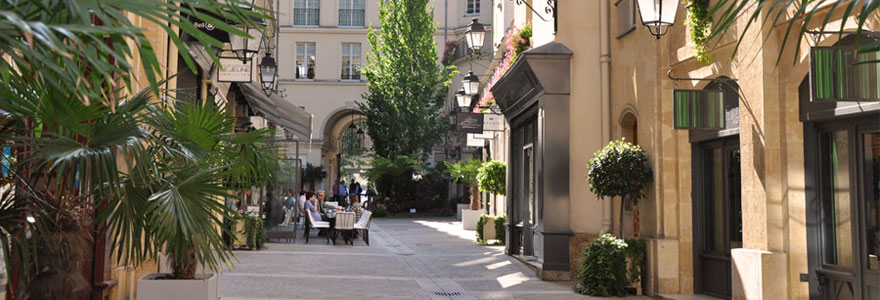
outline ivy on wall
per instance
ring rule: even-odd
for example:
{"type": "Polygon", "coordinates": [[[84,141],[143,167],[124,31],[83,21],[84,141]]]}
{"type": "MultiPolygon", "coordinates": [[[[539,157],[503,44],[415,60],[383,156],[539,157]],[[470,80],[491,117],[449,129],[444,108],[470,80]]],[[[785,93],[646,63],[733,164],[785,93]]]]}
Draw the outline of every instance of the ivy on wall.
{"type": "Polygon", "coordinates": [[[687,11],[687,21],[691,40],[694,46],[694,55],[697,60],[705,64],[709,64],[710,60],[708,54],[708,39],[709,27],[712,22],[709,5],[709,0],[685,0],[687,11]]]}

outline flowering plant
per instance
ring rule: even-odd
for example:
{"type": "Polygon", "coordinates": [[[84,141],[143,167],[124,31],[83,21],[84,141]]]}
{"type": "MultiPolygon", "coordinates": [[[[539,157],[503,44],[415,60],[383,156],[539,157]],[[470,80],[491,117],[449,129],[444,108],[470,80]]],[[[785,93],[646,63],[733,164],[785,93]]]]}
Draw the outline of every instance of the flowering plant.
{"type": "Polygon", "coordinates": [[[445,42],[445,46],[443,54],[442,60],[441,60],[444,65],[450,65],[452,62],[457,45],[456,41],[448,40],[446,41],[445,42]]]}
{"type": "Polygon", "coordinates": [[[489,107],[495,104],[495,99],[491,89],[494,85],[509,69],[513,65],[520,53],[526,50],[530,47],[530,39],[532,35],[532,24],[526,23],[523,27],[519,28],[514,25],[510,28],[504,38],[504,42],[506,47],[506,52],[502,61],[495,69],[489,81],[482,94],[483,95],[479,101],[477,106],[473,109],[473,113],[483,113],[487,111],[489,107]]]}

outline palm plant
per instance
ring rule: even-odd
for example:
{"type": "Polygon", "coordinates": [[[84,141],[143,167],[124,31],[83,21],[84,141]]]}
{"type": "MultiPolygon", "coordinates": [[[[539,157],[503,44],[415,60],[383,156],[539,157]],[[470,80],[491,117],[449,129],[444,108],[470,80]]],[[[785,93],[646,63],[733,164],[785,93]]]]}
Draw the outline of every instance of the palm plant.
{"type": "Polygon", "coordinates": [[[306,167],[303,170],[303,184],[308,184],[311,191],[315,191],[315,183],[324,179],[327,175],[326,171],[321,166],[317,166],[307,163],[306,167]]]}
{"type": "Polygon", "coordinates": [[[459,183],[464,183],[468,189],[470,194],[470,210],[480,210],[481,199],[480,201],[479,185],[477,183],[477,176],[482,165],[481,161],[475,159],[471,159],[467,161],[460,161],[453,164],[446,163],[451,176],[459,183]]]}
{"type": "MultiPolygon", "coordinates": [[[[741,18],[748,18],[738,40],[736,47],[737,50],[748,29],[753,25],[760,22],[760,26],[765,27],[770,31],[775,30],[780,21],[784,21],[785,34],[780,49],[780,54],[778,60],[782,58],[782,53],[790,42],[789,37],[791,32],[798,32],[794,55],[795,63],[799,55],[801,41],[810,29],[803,24],[809,24],[818,14],[825,13],[819,24],[820,31],[824,31],[832,21],[831,16],[842,13],[841,19],[846,20],[852,18],[857,22],[857,33],[863,32],[870,16],[876,17],[880,3],[876,1],[824,0],[803,0],[799,1],[783,0],[719,0],[712,9],[712,14],[720,13],[720,18],[714,21],[712,31],[708,39],[719,41],[721,37],[733,28],[741,18]]],[[[857,50],[862,53],[880,50],[880,42],[864,43],[857,50]]],[[[840,27],[832,30],[843,31],[847,22],[840,22],[840,27]]],[[[880,61],[872,61],[869,63],[876,63],[880,61]]]]}
{"type": "Polygon", "coordinates": [[[416,158],[416,154],[411,156],[403,155],[398,155],[393,158],[387,158],[372,154],[370,162],[370,169],[365,172],[365,176],[372,182],[376,182],[378,186],[380,194],[387,195],[392,199],[396,200],[400,199],[407,189],[406,184],[412,180],[412,175],[416,172],[423,170],[423,166],[420,161],[416,158]]]}
{"type": "MultiPolygon", "coordinates": [[[[230,230],[223,225],[223,218],[234,218],[236,213],[223,205],[221,198],[229,196],[228,189],[263,185],[268,182],[277,161],[269,142],[273,133],[265,130],[233,134],[233,120],[223,107],[210,101],[185,103],[165,107],[149,104],[152,94],[149,88],[110,108],[97,105],[86,105],[71,95],[51,89],[38,97],[7,97],[9,93],[0,93],[0,106],[17,125],[4,130],[5,137],[22,158],[13,168],[20,188],[16,190],[14,211],[33,218],[33,222],[24,228],[11,226],[1,227],[11,234],[7,256],[19,259],[15,263],[23,267],[22,291],[34,298],[72,298],[86,287],[78,269],[89,239],[87,228],[104,229],[108,232],[113,252],[119,260],[136,264],[155,259],[158,250],[168,254],[173,261],[174,278],[194,278],[197,262],[215,271],[233,261],[231,253],[225,250],[222,233],[230,230]],[[83,214],[97,217],[94,223],[83,222],[83,214]],[[29,122],[39,126],[26,126],[29,122]]],[[[0,207],[0,227],[5,217],[15,218],[0,207]]]]}

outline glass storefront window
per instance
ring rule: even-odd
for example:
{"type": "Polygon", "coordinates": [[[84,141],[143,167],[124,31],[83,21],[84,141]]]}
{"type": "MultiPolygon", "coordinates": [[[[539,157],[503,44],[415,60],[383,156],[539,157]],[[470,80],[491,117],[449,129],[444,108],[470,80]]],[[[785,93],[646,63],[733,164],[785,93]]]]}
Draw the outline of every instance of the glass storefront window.
{"type": "Polygon", "coordinates": [[[867,268],[873,270],[880,270],[880,237],[880,132],[871,132],[863,135],[864,149],[864,186],[866,198],[865,210],[867,243],[867,249],[866,253],[867,257],[867,268]]]}
{"type": "Polygon", "coordinates": [[[827,169],[825,183],[825,200],[823,204],[823,221],[824,261],[827,264],[849,267],[853,267],[853,242],[852,238],[853,222],[851,207],[852,203],[850,185],[850,166],[851,162],[849,141],[846,129],[823,134],[826,154],[823,163],[827,169]]]}

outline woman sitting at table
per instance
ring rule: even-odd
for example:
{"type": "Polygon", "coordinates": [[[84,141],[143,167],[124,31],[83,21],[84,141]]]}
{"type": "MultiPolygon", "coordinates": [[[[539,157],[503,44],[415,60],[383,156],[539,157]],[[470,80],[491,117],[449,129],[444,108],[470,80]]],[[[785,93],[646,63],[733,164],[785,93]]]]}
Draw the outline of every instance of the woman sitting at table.
{"type": "Polygon", "coordinates": [[[359,197],[355,194],[351,194],[349,197],[350,201],[350,205],[349,212],[354,212],[356,216],[355,220],[358,221],[362,216],[364,212],[364,210],[362,206],[359,201],[359,197]]]}
{"type": "Polygon", "coordinates": [[[311,214],[313,221],[322,221],[321,212],[317,210],[316,206],[317,204],[317,200],[312,192],[306,192],[306,197],[307,201],[305,203],[305,207],[307,211],[307,213],[311,214]]]}

